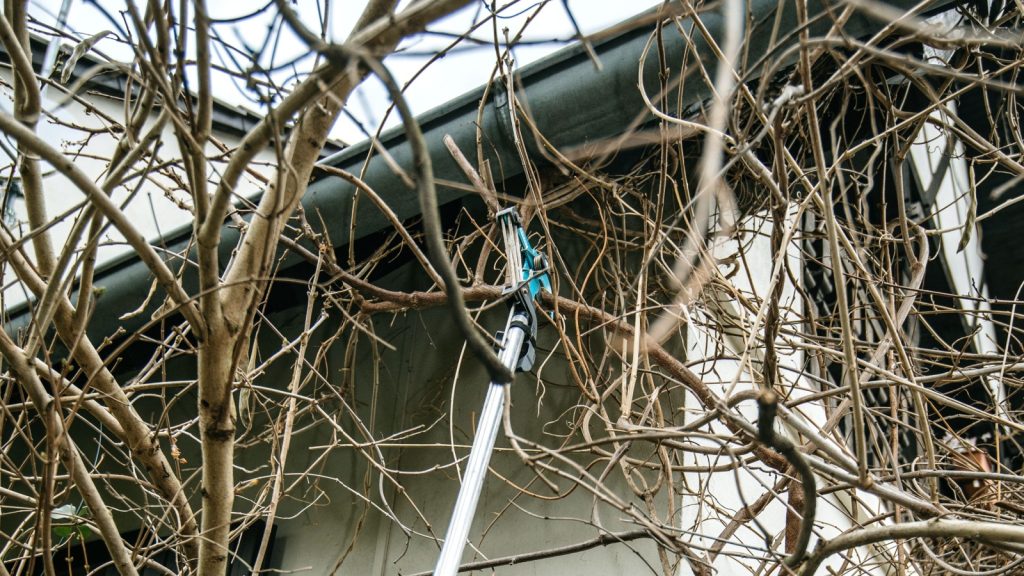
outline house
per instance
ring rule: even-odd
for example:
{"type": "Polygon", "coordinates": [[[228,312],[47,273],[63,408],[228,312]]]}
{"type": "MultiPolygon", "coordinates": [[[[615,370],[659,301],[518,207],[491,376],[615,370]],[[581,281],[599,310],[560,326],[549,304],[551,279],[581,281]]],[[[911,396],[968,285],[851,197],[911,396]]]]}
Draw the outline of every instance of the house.
{"type": "MultiPolygon", "coordinates": [[[[768,380],[785,399],[776,433],[803,445],[818,482],[811,548],[861,529],[914,522],[948,514],[960,496],[920,461],[946,466],[965,450],[937,433],[958,418],[996,415],[968,438],[999,466],[1013,467],[1014,400],[987,365],[971,376],[1014,332],[989,311],[1020,299],[1007,291],[1021,280],[1018,249],[990,244],[1012,226],[1013,205],[989,214],[990,191],[1020,179],[996,163],[992,178],[971,180],[971,164],[990,166],[982,142],[996,131],[1012,143],[1020,131],[990,115],[977,118],[978,100],[1012,107],[1012,90],[969,84],[958,93],[956,130],[917,130],[935,113],[925,87],[929,77],[961,79],[940,67],[907,68],[925,60],[921,22],[949,7],[941,2],[921,18],[884,18],[886,11],[813,2],[805,20],[787,3],[753,0],[744,5],[739,89],[785,130],[801,105],[798,44],[804,27],[827,48],[809,73],[833,90],[821,103],[820,153],[793,135],[793,181],[776,192],[752,167],[791,162],[768,142],[764,120],[731,146],[725,181],[734,192],[708,213],[711,243],[692,245],[683,215],[695,196],[699,160],[708,145],[691,119],[711,116],[713,69],[728,26],[717,10],[674,14],[658,32],[648,18],[554,55],[419,117],[434,167],[443,222],[452,238],[485,237],[489,210],[444,143],[447,135],[468,158],[483,158],[499,192],[515,200],[541,189],[546,218],[533,221],[528,234],[548,254],[558,299],[540,323],[535,368],[512,385],[508,425],[519,437],[498,439],[463,566],[509,574],[709,573],[744,575],[786,558],[810,505],[784,458],[751,440],[760,388],[768,380]],[[912,351],[886,340],[887,323],[918,322],[912,351]],[[890,299],[929,299],[929,312],[909,320],[890,299]],[[659,344],[641,344],[638,334],[662,321],[669,326],[659,344]],[[859,283],[867,272],[889,266],[907,277],[859,283]],[[944,229],[972,229],[980,213],[982,239],[944,236],[944,229]],[[877,136],[876,122],[904,120],[891,142],[877,136]],[[827,180],[835,206],[813,204],[815,186],[827,180]],[[902,231],[885,227],[898,212],[922,224],[902,231]],[[855,233],[846,249],[830,231],[838,220],[855,233]],[[841,73],[857,53],[874,58],[849,78],[841,73]],[[835,272],[845,266],[853,287],[840,298],[835,272]],[[872,107],[882,92],[898,114],[872,107]],[[975,315],[940,314],[951,302],[975,315]],[[827,179],[820,174],[822,156],[838,171],[827,179]],[[875,424],[866,433],[858,430],[857,414],[875,424]],[[951,348],[963,363],[945,371],[951,348]],[[786,205],[773,205],[772,193],[786,194],[786,205]],[[865,396],[842,401],[859,384],[865,396]]],[[[303,202],[304,234],[283,252],[238,390],[237,505],[240,547],[265,534],[273,545],[260,566],[294,573],[430,574],[438,553],[489,378],[471,357],[416,255],[368,192],[336,173],[358,173],[414,238],[420,238],[419,203],[397,167],[412,166],[412,151],[402,130],[391,130],[372,143],[357,144],[325,159],[303,202]],[[407,301],[387,300],[394,293],[417,293],[407,301]],[[291,421],[282,409],[294,400],[291,421]],[[334,261],[346,274],[328,272],[334,261]]],[[[96,342],[112,336],[109,361],[124,377],[135,404],[176,452],[187,487],[197,492],[194,369],[188,335],[175,330],[175,318],[150,319],[162,299],[148,297],[153,278],[142,263],[126,258],[98,269],[95,283],[103,289],[87,331],[96,342]]],[[[823,559],[823,566],[851,573],[927,573],[911,561],[933,552],[913,541],[870,540],[823,559]]],[[[452,254],[463,274],[478,274],[472,305],[498,300],[500,256],[468,241],[452,254]]],[[[97,467],[117,466],[121,449],[101,431],[82,433],[82,451],[98,454],[97,467]]],[[[190,283],[189,229],[163,235],[161,245],[190,283]]],[[[112,477],[106,484],[125,521],[147,494],[112,477]]],[[[170,537],[164,526],[140,524],[139,549],[148,550],[170,537]]],[[[483,306],[477,321],[489,330],[501,328],[505,309],[483,306]]],[[[220,255],[227,262],[241,232],[234,221],[225,227],[220,255]]],[[[9,311],[8,331],[30,325],[24,306],[9,311]]],[[[956,469],[949,477],[990,480],[976,471],[956,469]]],[[[26,518],[23,510],[0,519],[0,526],[26,518]]],[[[255,556],[239,553],[235,567],[256,562],[255,556]]],[[[899,1],[899,16],[916,3],[899,1]]]]}

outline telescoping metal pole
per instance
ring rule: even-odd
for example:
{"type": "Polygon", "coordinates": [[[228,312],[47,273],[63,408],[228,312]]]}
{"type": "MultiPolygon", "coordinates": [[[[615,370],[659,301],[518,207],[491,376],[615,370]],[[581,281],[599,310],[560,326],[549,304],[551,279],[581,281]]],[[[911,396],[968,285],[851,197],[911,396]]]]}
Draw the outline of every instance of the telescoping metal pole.
{"type": "MultiPolygon", "coordinates": [[[[501,421],[507,384],[492,381],[489,385],[461,486],[438,561],[433,576],[454,576],[457,572],[472,523],[501,421]]],[[[504,365],[514,371],[519,361],[523,345],[529,337],[528,311],[523,310],[517,305],[511,310],[499,357],[504,365]]]]}

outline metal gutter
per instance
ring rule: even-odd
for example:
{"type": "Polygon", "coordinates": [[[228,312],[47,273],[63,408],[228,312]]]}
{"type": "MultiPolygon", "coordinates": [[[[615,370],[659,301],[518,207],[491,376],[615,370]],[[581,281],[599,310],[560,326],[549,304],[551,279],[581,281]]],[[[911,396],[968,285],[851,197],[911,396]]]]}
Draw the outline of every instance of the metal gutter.
{"type": "MultiPolygon", "coordinates": [[[[576,147],[619,135],[638,120],[651,122],[638,89],[638,63],[654,26],[649,24],[634,28],[620,26],[623,32],[595,43],[593,48],[604,69],[599,72],[581,46],[571,46],[520,70],[517,93],[530,109],[534,122],[547,139],[560,148],[576,147]]],[[[96,273],[95,284],[105,290],[98,302],[89,336],[102,339],[122,327],[130,332],[142,326],[162,298],[154,298],[147,313],[122,322],[117,318],[140,305],[148,292],[153,278],[146,267],[133,257],[108,264],[96,273]]],[[[465,181],[441,140],[449,134],[468,155],[475,150],[477,109],[484,90],[482,86],[419,117],[438,180],[465,181]]],[[[418,215],[419,206],[415,191],[406,186],[378,155],[366,162],[372,143],[363,141],[321,162],[359,175],[383,197],[401,220],[418,215]]],[[[337,177],[315,179],[301,204],[312,222],[326,222],[326,233],[341,246],[349,239],[355,188],[337,177]]],[[[751,71],[745,81],[757,80],[758,60],[777,56],[768,52],[773,30],[790,31],[797,29],[794,4],[786,0],[747,0],[751,41],[743,48],[751,71]]],[[[507,124],[508,103],[499,90],[485,108],[481,126],[494,177],[500,181],[520,175],[521,168],[507,124]]],[[[390,226],[368,200],[359,201],[355,214],[354,236],[356,240],[390,226]]],[[[685,39],[669,26],[663,36],[666,69],[677,75],[688,49],[685,39]]],[[[410,166],[412,156],[401,127],[384,132],[379,140],[399,166],[410,166]]],[[[810,1],[811,33],[826,33],[843,3],[810,1]]],[[[843,30],[850,37],[864,37],[887,24],[856,13],[845,23],[843,30]]],[[[691,107],[710,97],[704,82],[686,84],[681,99],[672,94],[668,99],[691,107]]],[[[658,55],[652,52],[641,74],[649,95],[656,95],[660,87],[658,55]]],[[[161,245],[174,252],[184,252],[189,245],[192,227],[186,227],[164,238],[161,245]]],[[[240,237],[234,226],[224,226],[220,249],[222,262],[227,262],[240,237]]],[[[713,75],[715,58],[704,40],[695,32],[695,49],[713,75]]],[[[721,37],[721,16],[711,11],[699,16],[713,37],[721,37]]],[[[440,205],[470,194],[464,190],[438,186],[440,205]]],[[[27,306],[12,310],[8,328],[24,327],[28,321],[27,306]]],[[[902,10],[918,4],[911,0],[894,0],[889,4],[902,10]]],[[[185,274],[186,289],[196,291],[194,275],[185,274]]],[[[786,47],[796,42],[792,33],[778,42],[786,47]]],[[[680,19],[683,29],[693,29],[691,19],[680,19]]],[[[298,257],[285,257],[285,265],[298,262],[298,257]]],[[[538,154],[535,161],[546,163],[538,154]]]]}

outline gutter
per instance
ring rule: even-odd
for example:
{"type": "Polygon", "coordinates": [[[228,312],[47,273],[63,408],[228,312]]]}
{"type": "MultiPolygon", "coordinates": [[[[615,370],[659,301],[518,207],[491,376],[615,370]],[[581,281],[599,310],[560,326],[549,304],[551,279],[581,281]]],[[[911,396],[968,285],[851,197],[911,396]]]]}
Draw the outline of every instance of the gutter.
{"type": "MultiPolygon", "coordinates": [[[[592,47],[604,70],[598,71],[581,45],[572,45],[522,69],[517,76],[519,98],[528,106],[537,128],[553,145],[561,149],[578,147],[618,136],[632,126],[649,124],[656,120],[646,110],[638,86],[638,63],[654,27],[649,24],[632,27],[627,22],[615,28],[623,31],[596,42],[592,47]]],[[[144,312],[122,322],[118,317],[138,307],[148,294],[153,279],[147,267],[130,254],[102,266],[95,274],[94,285],[103,288],[88,333],[99,342],[122,328],[130,333],[142,327],[164,297],[159,289],[144,312]]],[[[311,183],[301,205],[313,222],[326,222],[325,234],[334,239],[360,239],[390,226],[369,200],[359,201],[351,230],[354,187],[337,177],[322,177],[311,183]]],[[[465,180],[441,139],[449,134],[466,154],[474,157],[477,110],[485,88],[478,88],[418,117],[428,146],[437,179],[460,182],[465,180]]],[[[320,162],[357,174],[378,192],[402,221],[419,214],[418,197],[377,154],[367,163],[372,144],[366,140],[320,162]]],[[[761,67],[758,60],[776,56],[768,53],[773,30],[787,31],[779,42],[783,47],[795,44],[796,16],[793,4],[784,0],[747,0],[750,41],[741,50],[748,62],[746,82],[756,80],[761,67]]],[[[486,151],[496,180],[503,181],[522,173],[511,132],[507,99],[499,86],[485,109],[481,125],[486,151]]],[[[382,133],[378,142],[400,166],[411,166],[413,156],[400,126],[382,133]]],[[[826,33],[843,4],[810,0],[811,34],[826,33]]],[[[688,49],[686,40],[669,26],[663,38],[667,70],[678,72],[688,49]]],[[[870,19],[858,11],[842,27],[847,36],[862,37],[882,29],[888,22],[870,19]]],[[[689,84],[681,97],[674,91],[668,99],[692,108],[711,97],[703,82],[689,84]]],[[[641,75],[648,94],[653,97],[660,89],[658,58],[652,49],[641,75]]],[[[169,252],[185,253],[192,234],[191,225],[165,236],[159,243],[169,252]]],[[[221,232],[220,261],[227,262],[240,237],[237,227],[226,225],[221,232]]],[[[27,326],[31,318],[27,303],[14,308],[5,327],[12,331],[27,326]]],[[[694,31],[694,47],[712,74],[715,60],[705,41],[694,31]]],[[[473,192],[438,185],[439,205],[455,201],[473,192]]],[[[710,11],[699,17],[712,36],[721,38],[721,15],[710,11]]],[[[185,290],[194,293],[198,287],[194,273],[185,272],[185,290]]],[[[912,0],[894,0],[889,4],[904,11],[918,4],[912,0]]],[[[546,164],[527,134],[528,150],[538,164],[546,164]]],[[[282,270],[301,261],[297,255],[284,255],[282,270]]],[[[690,31],[694,25],[688,17],[679,20],[679,26],[690,31]]],[[[172,267],[181,266],[180,257],[173,257],[172,267]]]]}

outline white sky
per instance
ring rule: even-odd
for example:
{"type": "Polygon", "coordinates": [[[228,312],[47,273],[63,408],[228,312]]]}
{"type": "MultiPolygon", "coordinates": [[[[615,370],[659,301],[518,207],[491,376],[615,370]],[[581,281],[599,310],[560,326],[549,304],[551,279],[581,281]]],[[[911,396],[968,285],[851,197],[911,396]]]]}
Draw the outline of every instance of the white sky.
{"type": "MultiPolygon", "coordinates": [[[[416,113],[428,110],[488,81],[495,57],[492,45],[470,49],[463,48],[430,65],[408,88],[407,97],[416,113]]],[[[497,28],[508,28],[513,36],[523,25],[529,16],[537,12],[523,38],[532,42],[549,41],[516,48],[514,52],[519,66],[534,61],[564,46],[575,34],[561,0],[539,1],[505,1],[498,2],[504,9],[497,28]]],[[[295,61],[275,75],[275,81],[286,83],[295,72],[308,71],[314,63],[304,45],[287,30],[279,34],[270,30],[271,18],[257,17],[238,23],[223,23],[215,26],[215,31],[227,43],[236,48],[259,48],[269,38],[276,39],[276,53],[261,60],[263,64],[280,66],[295,61]]],[[[660,3],[660,0],[569,0],[568,4],[584,34],[595,32],[660,3]]],[[[115,27],[97,5],[120,22],[124,21],[119,13],[125,6],[123,2],[73,0],[67,31],[83,38],[115,27]]],[[[413,54],[390,57],[386,62],[398,81],[404,83],[414,76],[428,60],[424,54],[451,43],[449,38],[429,35],[403,44],[402,49],[413,54]]],[[[350,101],[349,111],[369,132],[374,130],[389,102],[383,87],[371,80],[360,88],[350,101]]],[[[330,3],[329,33],[336,40],[344,40],[366,0],[335,1],[330,3]]],[[[253,92],[246,91],[239,80],[222,75],[216,82],[216,96],[223,101],[262,112],[253,92]]],[[[432,31],[461,33],[486,16],[482,1],[431,27],[432,31]]],[[[212,19],[236,18],[259,8],[265,2],[215,2],[209,2],[212,19]]],[[[62,0],[31,0],[30,13],[43,22],[54,24],[62,0]]],[[[317,23],[324,3],[311,0],[299,0],[297,7],[310,28],[319,30],[317,23]]],[[[331,135],[351,143],[365,137],[355,122],[343,117],[331,135]]],[[[109,36],[96,46],[111,58],[129,61],[132,52],[109,36]]],[[[489,40],[493,34],[492,24],[486,23],[473,36],[489,40]]],[[[218,47],[214,62],[232,67],[224,50],[218,47]]]]}

